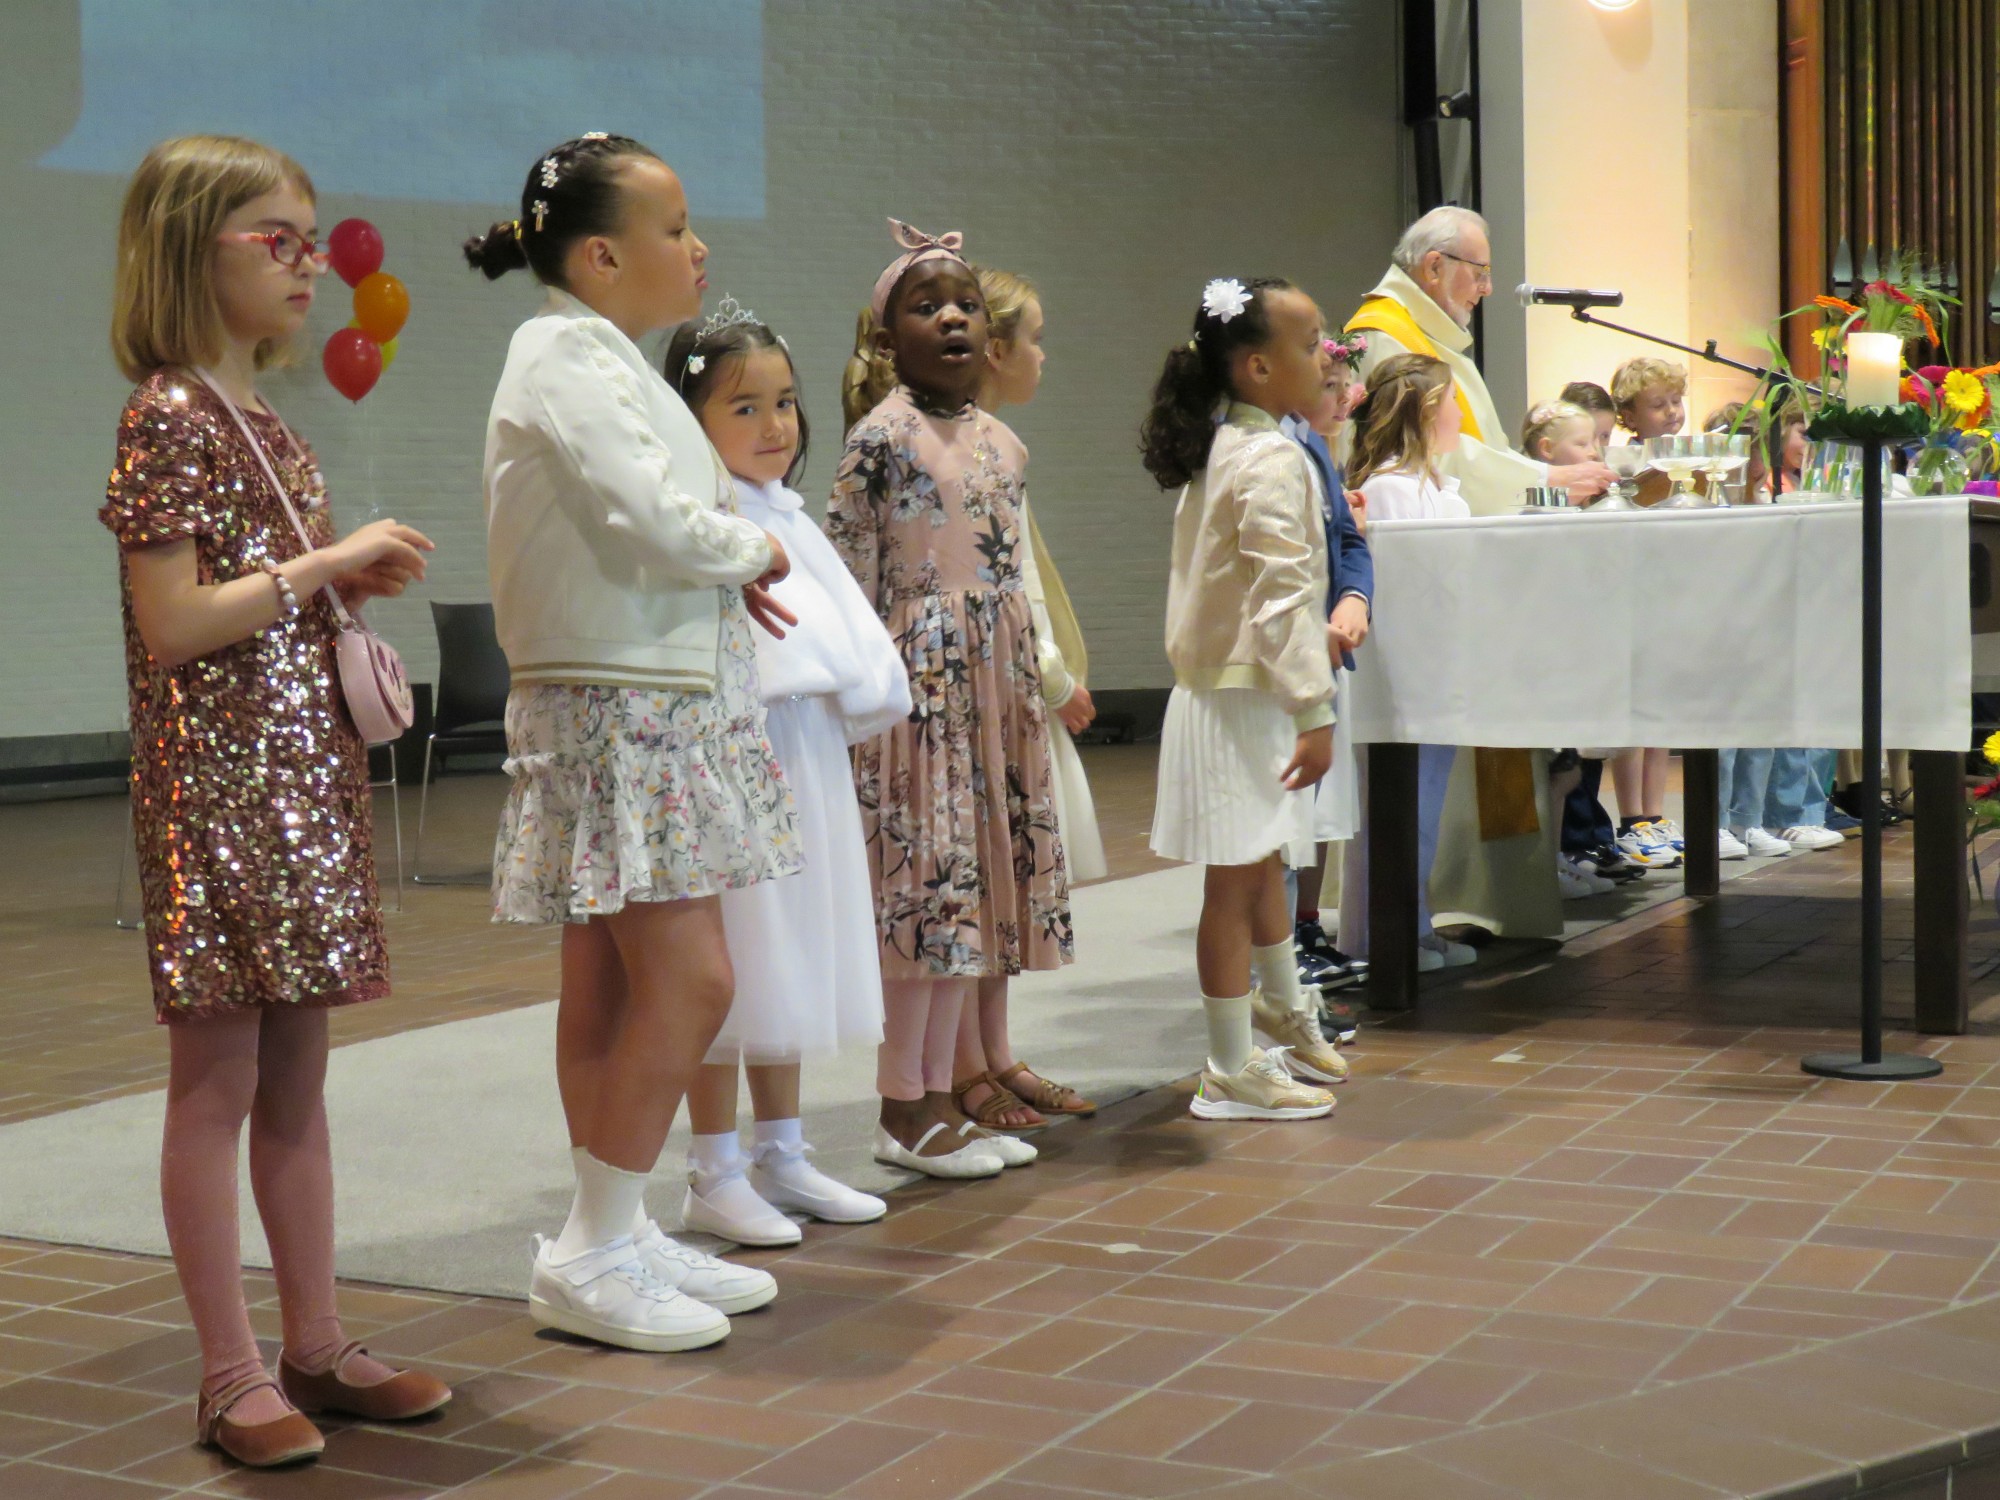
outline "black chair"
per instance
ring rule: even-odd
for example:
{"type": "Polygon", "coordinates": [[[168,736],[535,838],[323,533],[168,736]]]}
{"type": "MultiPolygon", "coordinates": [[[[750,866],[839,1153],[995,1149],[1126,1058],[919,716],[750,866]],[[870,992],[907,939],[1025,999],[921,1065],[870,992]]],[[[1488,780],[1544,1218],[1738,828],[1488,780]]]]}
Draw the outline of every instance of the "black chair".
{"type": "Polygon", "coordinates": [[[420,885],[485,884],[488,872],[458,876],[426,876],[421,870],[427,800],[435,755],[505,753],[504,714],[510,683],[509,665],[496,639],[493,605],[431,603],[439,650],[438,672],[432,725],[426,743],[412,881],[420,885]]]}

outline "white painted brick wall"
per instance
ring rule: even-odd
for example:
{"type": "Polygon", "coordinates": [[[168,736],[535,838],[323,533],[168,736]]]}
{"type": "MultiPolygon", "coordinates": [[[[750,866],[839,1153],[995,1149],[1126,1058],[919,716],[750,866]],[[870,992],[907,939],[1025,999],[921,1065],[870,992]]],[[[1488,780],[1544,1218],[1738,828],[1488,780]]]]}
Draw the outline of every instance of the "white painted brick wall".
{"type": "MultiPolygon", "coordinates": [[[[1010,416],[1033,452],[1029,489],[1089,636],[1095,685],[1130,688],[1169,682],[1160,642],[1170,508],[1136,462],[1135,429],[1165,348],[1183,336],[1201,282],[1213,274],[1288,274],[1342,317],[1379,274],[1399,223],[1394,8],[1381,0],[766,0],[767,220],[695,219],[712,246],[711,289],[736,295],[786,334],[798,357],[818,440],[805,491],[818,507],[839,449],[838,379],[858,308],[887,254],[884,215],[966,232],[972,254],[1036,279],[1047,301],[1049,366],[1040,401],[1010,416]]],[[[0,333],[0,737],[102,731],[120,724],[124,697],[112,542],[95,521],[124,389],[104,345],[119,183],[31,166],[65,132],[78,102],[73,3],[9,0],[0,29],[0,263],[10,268],[9,306],[0,333]]],[[[306,359],[269,386],[274,401],[318,449],[346,524],[374,510],[419,524],[440,543],[427,589],[371,611],[422,680],[435,668],[426,601],[485,597],[479,473],[484,414],[511,327],[535,305],[536,290],[519,275],[490,286],[464,267],[455,245],[512,204],[419,204],[332,198],[319,205],[322,226],[358,212],[378,223],[415,306],[397,365],[360,407],[348,407],[319,377],[316,345],[346,318],[345,288],[329,278],[306,359]]],[[[642,118],[577,120],[577,126],[649,134],[642,118]]],[[[311,169],[311,145],[282,141],[311,169]]],[[[671,162],[673,140],[649,140],[671,162]]]]}

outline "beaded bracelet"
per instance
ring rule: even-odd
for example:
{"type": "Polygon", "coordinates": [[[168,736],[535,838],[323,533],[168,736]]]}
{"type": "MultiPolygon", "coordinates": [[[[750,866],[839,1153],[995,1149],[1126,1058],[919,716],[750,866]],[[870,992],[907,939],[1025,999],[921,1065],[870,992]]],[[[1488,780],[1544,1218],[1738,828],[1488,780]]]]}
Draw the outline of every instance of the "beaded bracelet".
{"type": "Polygon", "coordinates": [[[300,612],[300,604],[295,592],[288,580],[280,572],[278,564],[267,559],[262,564],[263,569],[275,582],[284,618],[296,618],[300,612]]]}

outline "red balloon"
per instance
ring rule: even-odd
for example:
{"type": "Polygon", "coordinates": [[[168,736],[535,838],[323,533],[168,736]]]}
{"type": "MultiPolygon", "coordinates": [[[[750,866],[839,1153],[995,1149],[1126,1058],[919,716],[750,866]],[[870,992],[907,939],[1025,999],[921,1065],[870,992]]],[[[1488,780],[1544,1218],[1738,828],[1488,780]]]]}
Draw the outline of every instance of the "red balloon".
{"type": "Polygon", "coordinates": [[[328,236],[330,263],[335,272],[351,287],[378,271],[383,263],[385,252],[382,236],[373,224],[365,219],[350,218],[337,223],[328,236]]]}
{"type": "Polygon", "coordinates": [[[357,402],[372,390],[383,372],[383,356],[380,344],[358,329],[346,328],[336,332],[328,339],[323,352],[323,369],[333,387],[352,402],[357,402]]]}

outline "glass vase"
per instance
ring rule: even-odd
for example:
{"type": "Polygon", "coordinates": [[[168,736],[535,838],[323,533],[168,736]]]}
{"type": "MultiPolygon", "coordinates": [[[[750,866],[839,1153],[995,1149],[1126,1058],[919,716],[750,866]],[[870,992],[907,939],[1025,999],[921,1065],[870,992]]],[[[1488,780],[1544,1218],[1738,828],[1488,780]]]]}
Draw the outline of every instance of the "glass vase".
{"type": "Polygon", "coordinates": [[[1955,434],[1937,434],[1925,440],[1909,460],[1907,477],[1912,493],[1920,497],[1963,494],[1970,475],[1970,465],[1955,434]]]}

